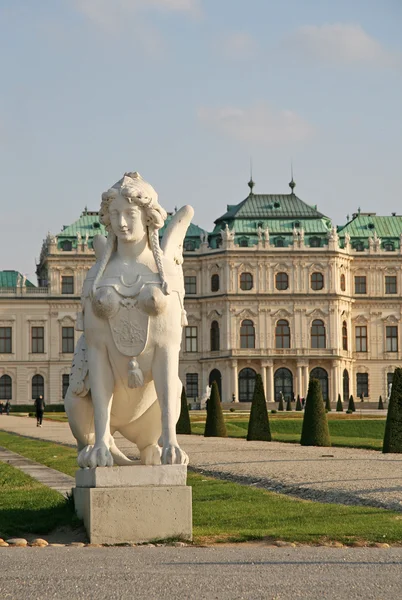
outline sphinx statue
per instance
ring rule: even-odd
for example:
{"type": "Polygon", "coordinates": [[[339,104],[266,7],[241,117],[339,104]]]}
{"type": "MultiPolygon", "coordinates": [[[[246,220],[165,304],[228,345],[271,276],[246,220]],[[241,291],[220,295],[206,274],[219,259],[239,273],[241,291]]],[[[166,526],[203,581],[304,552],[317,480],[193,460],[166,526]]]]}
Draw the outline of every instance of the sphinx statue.
{"type": "Polygon", "coordinates": [[[117,448],[112,434],[119,432],[139,448],[141,464],[188,464],[188,456],[179,446],[176,435],[176,423],[180,413],[182,384],[178,376],[179,355],[183,326],[186,322],[182,265],[183,240],[193,215],[193,209],[186,205],[172,216],[160,245],[159,233],[168,215],[158,202],[157,192],[137,173],[126,173],[122,179],[102,195],[100,218],[108,233],[107,237],[99,235],[94,238],[96,264],[89,270],[83,286],[81,302],[82,312],[77,321],[83,332],[76,346],[65,404],[69,423],[78,445],[78,464],[81,468],[132,464],[130,460],[117,448]]]}

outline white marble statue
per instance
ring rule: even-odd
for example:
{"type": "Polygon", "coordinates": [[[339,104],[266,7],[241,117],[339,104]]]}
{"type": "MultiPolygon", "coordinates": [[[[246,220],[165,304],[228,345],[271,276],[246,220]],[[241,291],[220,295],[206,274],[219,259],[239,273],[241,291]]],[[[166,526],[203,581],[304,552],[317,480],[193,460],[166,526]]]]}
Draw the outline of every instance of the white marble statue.
{"type": "Polygon", "coordinates": [[[65,405],[71,429],[78,443],[78,463],[80,467],[92,467],[131,464],[129,460],[115,445],[113,434],[117,431],[138,446],[142,464],[187,464],[189,458],[177,443],[176,424],[180,413],[182,384],[178,376],[179,353],[182,335],[182,326],[185,322],[183,276],[180,258],[183,240],[193,214],[191,206],[185,206],[175,213],[167,227],[160,246],[159,230],[164,224],[167,214],[159,204],[155,190],[136,173],[128,173],[102,196],[100,220],[109,233],[107,238],[101,235],[94,237],[94,246],[97,262],[88,272],[82,292],[83,333],[76,347],[65,405]]]}
{"type": "Polygon", "coordinates": [[[209,400],[211,393],[212,386],[207,385],[204,394],[201,396],[200,401],[200,408],[202,409],[206,407],[207,400],[209,400]]]}

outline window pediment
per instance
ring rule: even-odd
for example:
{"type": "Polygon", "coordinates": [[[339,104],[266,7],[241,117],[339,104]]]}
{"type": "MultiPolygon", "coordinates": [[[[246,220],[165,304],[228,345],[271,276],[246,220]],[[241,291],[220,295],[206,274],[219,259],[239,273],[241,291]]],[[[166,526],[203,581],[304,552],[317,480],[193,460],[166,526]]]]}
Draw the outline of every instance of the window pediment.
{"type": "Polygon", "coordinates": [[[215,318],[219,317],[220,319],[222,316],[222,312],[219,312],[219,311],[215,309],[211,311],[207,314],[207,317],[208,319],[215,318]]]}
{"type": "Polygon", "coordinates": [[[291,313],[285,309],[280,309],[275,312],[271,314],[272,318],[276,319],[285,318],[290,318],[293,316],[292,313],[291,313]]]}
{"type": "Polygon", "coordinates": [[[236,312],[236,316],[242,319],[250,318],[254,318],[258,316],[258,313],[253,311],[250,309],[244,309],[237,313],[236,312]]]}
{"type": "Polygon", "coordinates": [[[364,325],[368,323],[368,318],[363,315],[358,315],[352,319],[353,323],[358,324],[362,324],[364,325]]]}
{"type": "Polygon", "coordinates": [[[382,319],[384,323],[389,324],[396,324],[401,320],[394,315],[388,315],[387,317],[382,319]]]}
{"type": "Polygon", "coordinates": [[[308,317],[313,319],[318,318],[316,319],[328,317],[327,316],[329,315],[327,313],[318,308],[317,308],[308,313],[307,314],[308,317]]]}

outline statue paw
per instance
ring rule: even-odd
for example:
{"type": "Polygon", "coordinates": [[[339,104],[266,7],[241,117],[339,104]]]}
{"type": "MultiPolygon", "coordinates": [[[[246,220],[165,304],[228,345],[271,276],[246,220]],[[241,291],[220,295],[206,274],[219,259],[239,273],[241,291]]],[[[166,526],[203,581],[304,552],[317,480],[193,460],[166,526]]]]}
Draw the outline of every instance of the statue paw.
{"type": "Polygon", "coordinates": [[[177,445],[170,444],[172,445],[165,446],[162,451],[162,458],[161,460],[162,464],[182,464],[186,465],[189,461],[188,455],[177,445]]]}
{"type": "Polygon", "coordinates": [[[146,465],[161,465],[161,449],[157,444],[153,444],[148,446],[142,450],[141,449],[140,456],[141,464],[146,465]]]}
{"type": "Polygon", "coordinates": [[[109,466],[113,466],[113,458],[111,453],[109,449],[105,444],[101,443],[102,444],[96,444],[93,446],[86,446],[79,454],[78,459],[78,463],[81,468],[92,468],[109,466]]]}

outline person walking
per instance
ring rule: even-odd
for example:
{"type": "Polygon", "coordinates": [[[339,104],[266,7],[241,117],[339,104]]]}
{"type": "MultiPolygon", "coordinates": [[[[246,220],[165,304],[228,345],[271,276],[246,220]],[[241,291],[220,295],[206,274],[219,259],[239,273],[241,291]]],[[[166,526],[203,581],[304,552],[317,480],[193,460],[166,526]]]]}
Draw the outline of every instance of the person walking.
{"type": "Polygon", "coordinates": [[[9,399],[7,399],[5,405],[5,410],[7,415],[9,415],[10,414],[11,404],[9,399]]]}
{"type": "Polygon", "coordinates": [[[44,399],[42,395],[40,395],[35,399],[34,403],[36,411],[37,425],[37,427],[42,427],[42,422],[45,405],[45,403],[44,399]]]}
{"type": "Polygon", "coordinates": [[[0,414],[3,414],[3,410],[4,406],[3,407],[3,402],[0,402],[0,414]]]}

